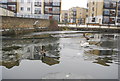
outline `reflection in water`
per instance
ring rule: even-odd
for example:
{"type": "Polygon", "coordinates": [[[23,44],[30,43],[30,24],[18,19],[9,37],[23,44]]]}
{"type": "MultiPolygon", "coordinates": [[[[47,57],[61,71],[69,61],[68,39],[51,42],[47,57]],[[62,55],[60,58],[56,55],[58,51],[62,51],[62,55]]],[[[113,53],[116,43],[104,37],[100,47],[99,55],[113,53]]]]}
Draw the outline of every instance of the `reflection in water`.
{"type": "Polygon", "coordinates": [[[40,45],[32,45],[32,46],[30,45],[23,48],[18,46],[4,47],[3,49],[2,62],[1,64],[7,68],[9,69],[15,66],[19,66],[20,61],[24,59],[33,60],[40,60],[44,63],[46,63],[46,64],[51,66],[52,65],[59,64],[60,53],[59,55],[60,50],[59,43],[55,44],[51,44],[45,45],[38,46],[40,45]],[[13,49],[14,48],[16,49],[13,49]]]}
{"type": "MultiPolygon", "coordinates": [[[[3,43],[2,59],[0,59],[0,65],[4,66],[5,67],[4,70],[4,77],[11,77],[13,76],[9,75],[12,71],[14,76],[17,73],[22,73],[18,71],[18,67],[19,69],[23,69],[24,68],[26,72],[25,76],[29,75],[28,70],[31,71],[33,70],[35,72],[33,72],[31,77],[34,78],[38,77],[41,78],[46,75],[53,73],[58,73],[67,75],[65,76],[66,77],[72,78],[71,77],[74,73],[75,75],[73,78],[74,78],[77,76],[84,76],[89,75],[93,77],[94,78],[109,78],[109,75],[111,78],[115,78],[117,77],[116,75],[118,63],[118,56],[117,58],[118,52],[117,45],[118,39],[117,41],[118,36],[115,34],[106,34],[86,33],[81,33],[69,34],[71,33],[66,34],[60,33],[62,34],[55,34],[55,33],[51,36],[53,37],[40,38],[38,34],[38,36],[37,39],[33,38],[26,39],[23,37],[25,36],[21,37],[25,39],[17,39],[18,40],[13,39],[9,40],[3,39],[4,40],[3,43]],[[111,70],[115,72],[114,75],[110,74],[111,70]],[[101,73],[101,74],[96,75],[96,72],[101,73]],[[96,68],[98,69],[91,70],[91,68],[96,68]],[[101,70],[105,70],[107,72],[102,72],[101,70]],[[109,68],[107,67],[100,67],[103,66],[109,66],[109,68]],[[31,62],[35,62],[34,63],[32,66],[31,62]],[[33,68],[27,68],[28,66],[33,68]],[[69,75],[68,76],[69,72],[72,75],[69,75]],[[103,77],[103,73],[106,75],[104,76],[103,77]],[[25,60],[29,60],[29,62],[27,61],[25,60]],[[53,65],[57,65],[57,67],[55,66],[53,65]],[[13,66],[17,66],[17,68],[15,67],[13,66]],[[40,66],[41,68],[40,70],[39,68],[40,66]],[[9,70],[5,69],[8,68],[9,70]],[[49,66],[44,66],[47,65],[49,66]],[[38,74],[33,74],[36,73],[38,74]],[[39,73],[38,70],[39,69],[39,73]]],[[[61,76],[63,75],[58,76],[60,77],[63,79],[61,76]]],[[[20,76],[18,75],[17,75],[18,78],[20,76]]],[[[21,77],[23,76],[21,75],[20,75],[21,77]]],[[[81,79],[79,78],[78,78],[76,79],[81,79]]],[[[15,77],[13,78],[16,78],[16,76],[15,77]]]]}
{"type": "Polygon", "coordinates": [[[99,56],[97,57],[96,57],[95,61],[92,63],[96,63],[104,66],[110,66],[110,65],[106,63],[114,63],[111,61],[116,61],[116,59],[118,63],[118,59],[117,54],[119,52],[112,50],[88,50],[90,51],[85,51],[85,54],[91,54],[99,56]],[[107,57],[108,56],[110,57],[107,57]]]}
{"type": "Polygon", "coordinates": [[[2,64],[4,66],[9,69],[10,69],[15,66],[19,66],[19,61],[3,61],[2,64]]]}
{"type": "Polygon", "coordinates": [[[110,66],[110,65],[106,63],[113,63],[112,60],[113,60],[112,57],[98,57],[98,58],[94,60],[97,60],[92,63],[96,63],[104,66],[110,66]]]}
{"type": "Polygon", "coordinates": [[[117,51],[111,50],[91,50],[84,52],[87,53],[97,55],[101,56],[104,55],[112,55],[117,53],[117,51]]]}

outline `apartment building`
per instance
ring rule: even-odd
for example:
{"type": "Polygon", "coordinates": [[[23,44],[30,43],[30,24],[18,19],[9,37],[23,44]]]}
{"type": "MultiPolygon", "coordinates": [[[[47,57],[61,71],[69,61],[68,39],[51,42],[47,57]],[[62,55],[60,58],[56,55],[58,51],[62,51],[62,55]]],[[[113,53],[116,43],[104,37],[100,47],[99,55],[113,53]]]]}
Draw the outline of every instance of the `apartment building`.
{"type": "Polygon", "coordinates": [[[71,9],[70,7],[68,14],[69,12],[68,17],[68,19],[69,23],[76,24],[85,24],[86,15],[87,9],[79,7],[72,7],[71,9]]]}
{"type": "Polygon", "coordinates": [[[19,4],[19,9],[18,14],[23,14],[23,16],[27,16],[28,18],[28,16],[38,18],[43,18],[43,17],[47,19],[53,19],[59,21],[60,21],[61,6],[61,0],[20,0],[21,2],[19,4]]]}
{"type": "Polygon", "coordinates": [[[43,13],[47,15],[49,15],[49,19],[54,19],[60,21],[61,7],[61,0],[44,0],[44,5],[43,9],[44,7],[44,12],[43,13]]]}
{"type": "Polygon", "coordinates": [[[87,24],[98,25],[120,25],[120,0],[88,0],[88,5],[87,3],[88,9],[88,19],[87,17],[86,22],[87,24]]]}
{"type": "Polygon", "coordinates": [[[2,0],[1,2],[0,0],[1,6],[2,7],[3,7],[9,10],[12,10],[15,14],[16,12],[16,16],[21,17],[36,18],[52,19],[59,21],[60,21],[61,5],[61,0],[2,0]]]}
{"type": "Polygon", "coordinates": [[[15,13],[17,13],[17,0],[0,0],[0,7],[11,11],[15,13]]]}
{"type": "Polygon", "coordinates": [[[61,11],[60,22],[63,23],[68,23],[68,10],[63,10],[61,11]]]}

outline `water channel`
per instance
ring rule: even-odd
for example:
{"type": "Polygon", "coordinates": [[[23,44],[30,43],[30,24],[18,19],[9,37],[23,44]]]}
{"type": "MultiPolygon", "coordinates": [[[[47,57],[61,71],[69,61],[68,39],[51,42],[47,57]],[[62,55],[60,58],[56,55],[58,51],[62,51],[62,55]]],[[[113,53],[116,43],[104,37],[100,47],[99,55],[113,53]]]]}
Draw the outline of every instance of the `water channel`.
{"type": "Polygon", "coordinates": [[[104,33],[76,31],[57,31],[53,32],[40,32],[23,35],[19,36],[11,37],[4,37],[3,35],[2,50],[2,55],[1,53],[2,59],[0,59],[0,63],[2,68],[2,78],[5,79],[118,79],[118,49],[117,44],[118,46],[118,40],[117,40],[119,36],[117,33],[104,33]]]}

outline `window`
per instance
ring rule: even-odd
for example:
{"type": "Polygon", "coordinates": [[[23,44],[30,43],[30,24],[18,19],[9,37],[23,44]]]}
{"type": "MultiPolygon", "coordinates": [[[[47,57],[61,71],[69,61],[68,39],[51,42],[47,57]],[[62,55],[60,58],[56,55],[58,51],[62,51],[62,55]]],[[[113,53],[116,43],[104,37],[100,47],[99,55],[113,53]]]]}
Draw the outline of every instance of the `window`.
{"type": "Polygon", "coordinates": [[[21,11],[24,11],[24,7],[21,7],[21,11]]]}
{"type": "Polygon", "coordinates": [[[93,12],[92,17],[94,17],[94,13],[93,12]]]}
{"type": "Polygon", "coordinates": [[[94,7],[93,6],[92,11],[94,11],[94,7]]]}
{"type": "Polygon", "coordinates": [[[110,16],[116,16],[116,12],[111,10],[110,12],[110,16]]]}
{"type": "Polygon", "coordinates": [[[95,22],[95,18],[92,18],[92,22],[95,22]]]}
{"type": "Polygon", "coordinates": [[[117,22],[120,23],[120,19],[117,19],[117,22]]]}
{"type": "Polygon", "coordinates": [[[35,2],[35,6],[41,6],[41,2],[35,2]]]}
{"type": "Polygon", "coordinates": [[[110,6],[110,4],[108,3],[104,3],[104,7],[107,8],[111,7],[110,6]]]}
{"type": "Polygon", "coordinates": [[[35,8],[35,14],[41,14],[41,8],[35,8]]]}
{"type": "Polygon", "coordinates": [[[87,8],[89,6],[88,2],[87,4],[87,8]]]}
{"type": "Polygon", "coordinates": [[[30,8],[28,6],[27,11],[30,11],[30,8]]]}
{"type": "Polygon", "coordinates": [[[93,2],[93,6],[95,3],[96,2],[93,2]]]}
{"type": "Polygon", "coordinates": [[[109,17],[104,17],[103,22],[105,24],[109,24],[109,17]]]}
{"type": "Polygon", "coordinates": [[[112,2],[110,2],[110,8],[116,8],[116,3],[112,2]]]}
{"type": "Polygon", "coordinates": [[[110,11],[108,10],[104,10],[104,15],[110,15],[110,11]]]}

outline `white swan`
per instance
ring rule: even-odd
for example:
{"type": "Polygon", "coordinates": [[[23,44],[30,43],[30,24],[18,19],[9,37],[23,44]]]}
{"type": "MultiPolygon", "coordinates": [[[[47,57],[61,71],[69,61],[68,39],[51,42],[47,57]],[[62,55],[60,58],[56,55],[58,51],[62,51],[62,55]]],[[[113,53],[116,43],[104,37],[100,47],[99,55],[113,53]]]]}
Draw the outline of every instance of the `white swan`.
{"type": "Polygon", "coordinates": [[[81,45],[80,43],[81,47],[88,47],[89,45],[89,43],[87,42],[80,41],[81,45]]]}

